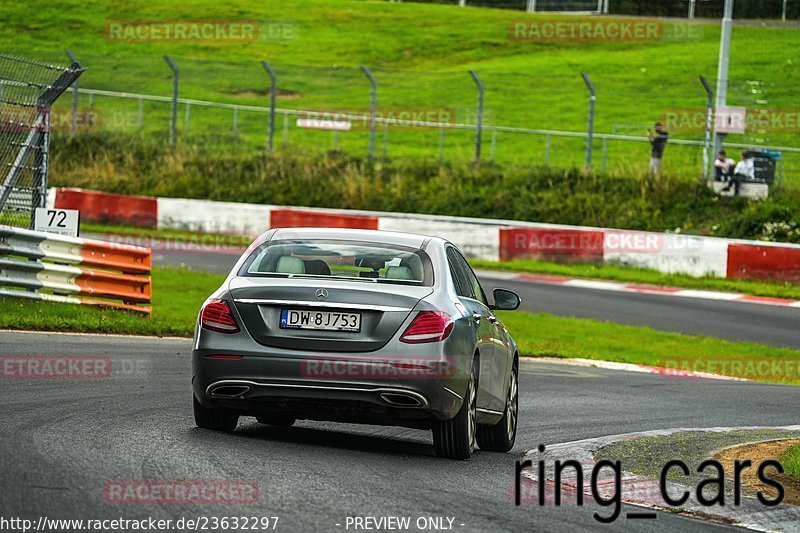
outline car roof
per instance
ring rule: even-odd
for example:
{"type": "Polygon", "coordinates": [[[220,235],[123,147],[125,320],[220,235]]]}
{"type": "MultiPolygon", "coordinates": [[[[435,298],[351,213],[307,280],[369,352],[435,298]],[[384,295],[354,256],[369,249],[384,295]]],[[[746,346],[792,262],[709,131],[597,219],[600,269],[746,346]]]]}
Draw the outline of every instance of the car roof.
{"type": "Polygon", "coordinates": [[[426,240],[442,240],[434,237],[409,233],[378,230],[350,229],[346,228],[278,228],[272,236],[271,240],[311,239],[332,240],[343,240],[380,243],[421,249],[426,240]]]}

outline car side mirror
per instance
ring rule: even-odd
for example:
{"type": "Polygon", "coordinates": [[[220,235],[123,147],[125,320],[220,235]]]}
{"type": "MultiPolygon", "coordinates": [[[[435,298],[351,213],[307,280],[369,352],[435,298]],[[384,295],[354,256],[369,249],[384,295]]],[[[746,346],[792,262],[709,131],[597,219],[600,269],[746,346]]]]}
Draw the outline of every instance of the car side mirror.
{"type": "Polygon", "coordinates": [[[500,288],[496,288],[493,290],[494,304],[491,309],[498,310],[507,310],[509,311],[518,309],[521,303],[520,297],[514,292],[510,290],[500,288]]]}

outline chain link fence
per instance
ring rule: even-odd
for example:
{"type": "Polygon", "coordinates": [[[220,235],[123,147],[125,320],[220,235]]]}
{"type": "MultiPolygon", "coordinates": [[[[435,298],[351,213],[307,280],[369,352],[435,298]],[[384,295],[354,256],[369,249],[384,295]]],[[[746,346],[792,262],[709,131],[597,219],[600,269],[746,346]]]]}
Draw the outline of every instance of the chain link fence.
{"type": "Polygon", "coordinates": [[[44,206],[46,193],[50,134],[50,113],[52,104],[80,75],[84,69],[77,63],[64,67],[7,55],[0,55],[0,180],[0,223],[17,226],[27,227],[32,225],[34,208],[44,206]]]}
{"type": "MultiPolygon", "coordinates": [[[[659,76],[660,64],[644,65],[635,71],[602,67],[586,74],[596,88],[591,148],[588,154],[590,94],[580,72],[571,72],[568,64],[551,73],[476,71],[475,78],[467,71],[403,71],[379,68],[366,69],[376,82],[374,110],[371,81],[363,67],[314,67],[277,63],[265,65],[275,73],[274,115],[270,118],[272,95],[270,74],[263,63],[211,61],[171,57],[175,73],[162,56],[123,58],[76,53],[78,59],[90,68],[71,98],[62,98],[55,107],[53,131],[58,135],[73,135],[83,132],[113,132],[153,136],[159,139],[237,153],[269,151],[271,136],[273,150],[315,154],[334,150],[381,159],[408,159],[459,163],[479,159],[513,165],[547,165],[560,168],[583,167],[590,157],[592,169],[628,175],[646,172],[649,153],[646,131],[656,121],[665,122],[672,135],[664,160],[664,172],[694,178],[703,172],[708,95],[698,77],[666,78],[659,76]]],[[[783,153],[782,172],[794,181],[800,170],[799,124],[794,86],[788,71],[785,83],[760,81],[756,72],[752,79],[730,79],[728,105],[747,107],[748,112],[779,113],[785,123],[752,124],[745,134],[729,135],[725,145],[733,150],[769,148],[783,153]]],[[[53,62],[59,54],[46,57],[53,62]]]]}

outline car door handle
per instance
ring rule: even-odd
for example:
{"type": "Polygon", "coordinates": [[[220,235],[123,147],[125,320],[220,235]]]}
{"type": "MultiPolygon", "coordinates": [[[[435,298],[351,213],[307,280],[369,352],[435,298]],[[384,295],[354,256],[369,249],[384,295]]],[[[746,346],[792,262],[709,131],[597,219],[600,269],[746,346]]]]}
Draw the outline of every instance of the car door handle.
{"type": "Polygon", "coordinates": [[[482,317],[481,316],[479,313],[474,313],[472,316],[473,320],[478,324],[480,323],[482,317]]]}
{"type": "Polygon", "coordinates": [[[489,322],[493,323],[493,324],[497,322],[497,317],[493,315],[489,315],[487,318],[489,322]]]}

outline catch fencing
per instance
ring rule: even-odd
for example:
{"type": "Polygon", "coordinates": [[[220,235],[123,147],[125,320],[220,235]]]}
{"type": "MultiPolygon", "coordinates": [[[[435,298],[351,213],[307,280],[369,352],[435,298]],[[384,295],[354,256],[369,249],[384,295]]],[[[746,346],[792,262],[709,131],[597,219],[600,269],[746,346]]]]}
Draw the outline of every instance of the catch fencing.
{"type": "Polygon", "coordinates": [[[0,225],[0,296],[67,303],[91,305],[119,308],[150,315],[151,309],[147,305],[151,299],[151,250],[147,248],[65,236],[0,225]]]}
{"type": "Polygon", "coordinates": [[[50,113],[52,104],[85,70],[75,61],[68,68],[8,55],[0,55],[0,180],[0,222],[20,226],[32,226],[34,208],[44,206],[47,185],[48,157],[50,138],[50,113]]]}
{"type": "MultiPolygon", "coordinates": [[[[62,99],[54,113],[59,119],[52,129],[62,135],[120,132],[154,137],[160,141],[229,153],[268,152],[314,153],[341,151],[375,160],[409,159],[459,163],[478,160],[518,166],[589,167],[596,171],[629,175],[647,172],[649,148],[646,130],[656,121],[665,121],[672,135],[664,160],[664,173],[692,178],[708,172],[711,156],[706,138],[709,94],[699,76],[664,79],[643,67],[639,73],[573,72],[562,66],[558,72],[406,71],[369,67],[317,67],[272,63],[200,60],[177,57],[116,57],[76,54],[90,69],[79,87],[73,86],[72,99],[62,99]],[[130,75],[115,76],[122,69],[130,75]]],[[[745,107],[754,114],[771,111],[785,121],[754,125],[744,134],[728,135],[725,145],[731,152],[756,149],[780,152],[783,157],[777,173],[792,178],[800,173],[799,112],[793,83],[733,78],[728,83],[728,104],[745,107]]],[[[702,26],[687,24],[672,29],[674,39],[703,39],[691,32],[702,26]]]]}

